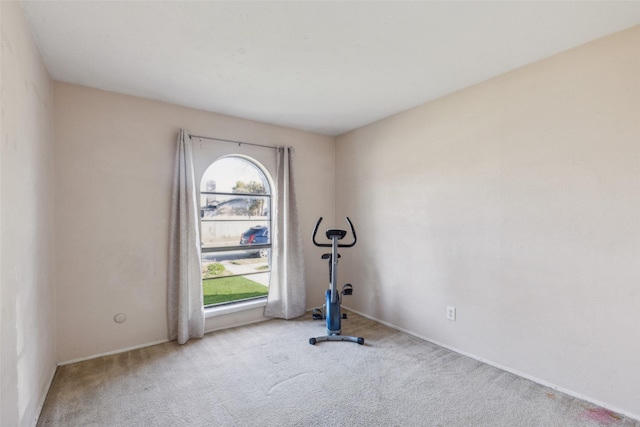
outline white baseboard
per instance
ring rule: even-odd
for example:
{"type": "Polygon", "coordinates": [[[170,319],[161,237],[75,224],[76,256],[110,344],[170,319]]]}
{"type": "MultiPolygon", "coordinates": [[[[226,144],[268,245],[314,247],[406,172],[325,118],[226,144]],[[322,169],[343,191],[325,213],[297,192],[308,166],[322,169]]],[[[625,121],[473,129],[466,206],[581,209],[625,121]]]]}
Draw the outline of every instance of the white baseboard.
{"type": "Polygon", "coordinates": [[[170,341],[169,339],[159,340],[160,341],[151,342],[126,348],[119,349],[103,353],[93,355],[81,358],[60,362],[56,365],[62,366],[89,360],[105,356],[113,355],[129,351],[143,348],[165,343],[170,341]]]}
{"type": "MultiPolygon", "coordinates": [[[[86,361],[105,356],[113,355],[129,351],[143,348],[165,343],[171,341],[168,339],[160,340],[134,346],[92,355],[85,357],[64,361],[57,363],[57,366],[62,366],[80,362],[86,361]]],[[[237,327],[268,320],[266,317],[265,319],[253,320],[236,324],[223,326],[223,327],[205,330],[205,334],[225,329],[237,327]]]]}
{"type": "Polygon", "coordinates": [[[51,374],[46,387],[46,391],[41,398],[36,411],[36,415],[33,422],[32,427],[36,427],[46,400],[48,393],[51,388],[57,369],[57,365],[56,368],[52,370],[51,374]]]}
{"type": "MultiPolygon", "coordinates": [[[[86,361],[105,356],[113,355],[129,351],[143,348],[165,343],[170,341],[169,339],[165,339],[134,346],[97,354],[92,355],[85,357],[64,361],[57,363],[57,366],[62,366],[80,362],[86,361]]],[[[249,324],[261,322],[270,319],[266,318],[264,319],[254,320],[212,329],[205,330],[205,334],[221,330],[226,329],[248,325],[249,324]]],[[[51,379],[53,381],[53,375],[51,379]]]]}
{"type": "Polygon", "coordinates": [[[500,364],[444,344],[406,329],[402,328],[390,323],[376,318],[348,307],[344,306],[345,309],[366,318],[384,325],[391,328],[423,340],[478,361],[529,380],[579,399],[589,402],[593,404],[623,415],[632,419],[640,421],[640,414],[635,414],[621,409],[568,389],[500,364]]]}

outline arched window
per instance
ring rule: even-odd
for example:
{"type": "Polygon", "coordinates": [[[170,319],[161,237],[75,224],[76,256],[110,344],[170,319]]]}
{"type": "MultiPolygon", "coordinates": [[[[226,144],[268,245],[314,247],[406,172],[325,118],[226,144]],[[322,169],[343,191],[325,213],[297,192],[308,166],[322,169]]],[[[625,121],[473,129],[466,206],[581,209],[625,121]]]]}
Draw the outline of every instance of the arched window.
{"type": "Polygon", "coordinates": [[[268,175],[258,163],[246,157],[234,156],[226,156],[215,161],[206,170],[201,181],[200,190],[200,209],[204,306],[210,306],[266,297],[270,278],[272,190],[271,181],[268,175]]]}

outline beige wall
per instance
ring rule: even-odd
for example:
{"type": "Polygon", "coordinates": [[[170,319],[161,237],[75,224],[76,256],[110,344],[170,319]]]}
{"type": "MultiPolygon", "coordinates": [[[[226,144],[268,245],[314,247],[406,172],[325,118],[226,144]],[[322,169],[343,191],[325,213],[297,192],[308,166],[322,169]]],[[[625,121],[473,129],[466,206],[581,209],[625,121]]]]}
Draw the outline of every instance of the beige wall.
{"type": "Polygon", "coordinates": [[[360,239],[341,264],[342,279],[354,283],[354,296],[346,304],[361,312],[450,347],[580,395],[640,418],[640,161],[640,27],[636,27],[510,73],[452,95],[344,135],[337,139],[336,217],[350,215],[358,228],[360,239]],[[446,305],[457,306],[457,322],[445,319],[446,305]]]}
{"type": "MultiPolygon", "coordinates": [[[[55,83],[56,169],[56,272],[58,317],[58,361],[68,361],[167,339],[166,296],[169,214],[177,133],[180,127],[187,129],[193,134],[271,145],[292,145],[296,151],[301,226],[305,247],[305,259],[317,261],[307,263],[308,305],[320,303],[326,283],[316,279],[325,276],[325,263],[320,260],[321,251],[311,245],[309,236],[317,216],[324,215],[332,220],[334,209],[334,138],[185,108],[173,105],[61,83],[55,83]],[[126,322],[117,325],[112,318],[120,311],[128,316],[126,322]]],[[[262,319],[262,309],[207,319],[206,329],[211,330],[262,319]]],[[[217,155],[209,153],[212,142],[195,143],[194,154],[201,174],[217,155]]],[[[238,152],[250,155],[248,146],[238,152]]]]}
{"type": "Polygon", "coordinates": [[[32,38],[19,3],[2,1],[0,5],[1,33],[1,70],[0,227],[1,240],[0,257],[0,426],[29,426],[33,424],[43,402],[55,369],[54,239],[53,222],[54,199],[53,190],[53,98],[52,83],[32,38]]]}

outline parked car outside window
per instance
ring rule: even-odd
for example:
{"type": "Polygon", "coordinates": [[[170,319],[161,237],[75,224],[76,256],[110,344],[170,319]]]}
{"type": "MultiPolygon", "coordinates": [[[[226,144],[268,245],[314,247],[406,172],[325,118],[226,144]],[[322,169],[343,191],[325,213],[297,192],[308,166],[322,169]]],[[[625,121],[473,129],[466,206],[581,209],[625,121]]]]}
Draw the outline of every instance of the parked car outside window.
{"type": "MultiPolygon", "coordinates": [[[[240,244],[242,245],[246,245],[269,244],[269,231],[268,227],[260,226],[255,226],[250,228],[241,235],[240,244]]],[[[248,252],[260,257],[267,257],[268,251],[267,247],[253,251],[248,251],[248,252]]]]}

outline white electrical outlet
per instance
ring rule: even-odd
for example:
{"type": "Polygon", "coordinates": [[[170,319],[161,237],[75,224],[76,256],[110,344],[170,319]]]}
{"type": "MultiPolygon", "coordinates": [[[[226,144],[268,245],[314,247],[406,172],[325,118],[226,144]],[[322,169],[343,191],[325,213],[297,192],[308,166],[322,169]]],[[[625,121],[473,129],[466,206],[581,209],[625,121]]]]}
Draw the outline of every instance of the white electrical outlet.
{"type": "Polygon", "coordinates": [[[447,311],[446,315],[448,320],[455,321],[456,319],[456,308],[453,306],[447,306],[447,311]]]}

